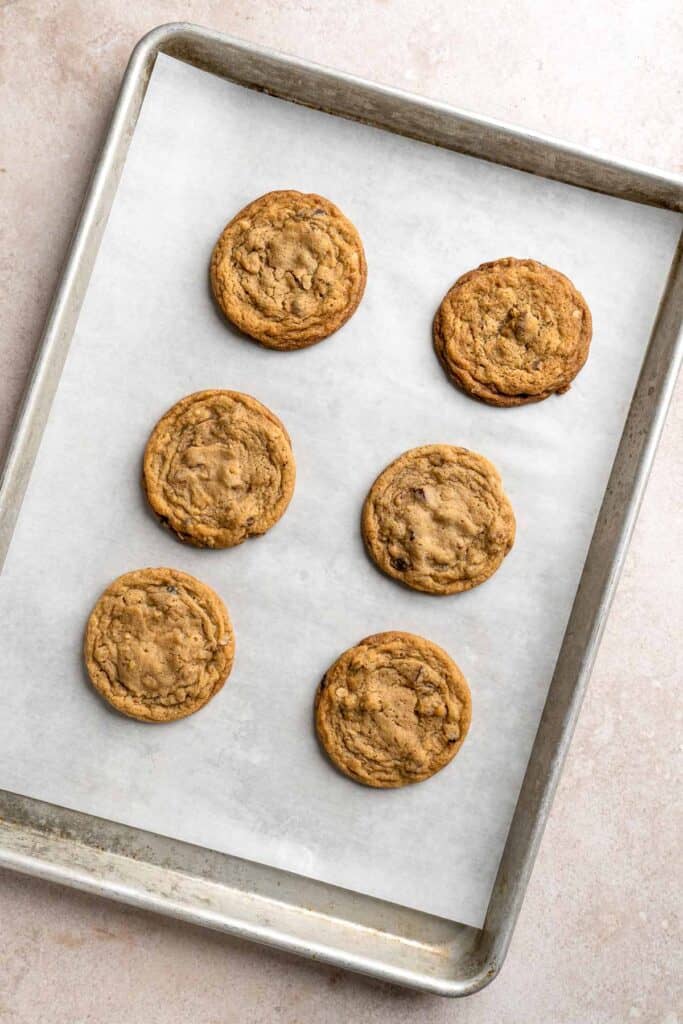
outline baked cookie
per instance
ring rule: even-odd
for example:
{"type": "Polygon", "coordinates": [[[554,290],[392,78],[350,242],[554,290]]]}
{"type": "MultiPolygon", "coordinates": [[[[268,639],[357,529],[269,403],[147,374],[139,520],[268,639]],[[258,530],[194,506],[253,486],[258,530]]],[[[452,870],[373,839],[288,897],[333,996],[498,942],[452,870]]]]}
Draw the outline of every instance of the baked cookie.
{"type": "Polygon", "coordinates": [[[210,279],[214,296],[223,313],[238,329],[270,348],[286,350],[302,348],[324,339],[343,325],[354,313],[363,295],[367,274],[364,249],[356,228],[332,202],[320,196],[291,191],[273,191],[251,202],[226,226],[214,249],[210,266],[210,279]]]}
{"type": "Polygon", "coordinates": [[[470,395],[494,406],[514,406],[542,400],[552,395],[565,392],[586,361],[592,336],[592,318],[585,300],[566,276],[531,259],[506,258],[484,264],[460,277],[445,296],[434,319],[433,336],[435,350],[449,378],[470,395]]]}
{"type": "Polygon", "coordinates": [[[328,670],[318,688],[315,700],[315,719],[318,736],[329,757],[340,770],[356,781],[378,788],[393,788],[427,779],[451,761],[464,742],[471,721],[471,699],[468,684],[457,666],[444,650],[423,637],[401,632],[385,632],[367,638],[345,652],[328,670]]]}
{"type": "Polygon", "coordinates": [[[146,447],[143,468],[143,483],[150,504],[157,515],[180,539],[199,547],[224,548],[239,544],[250,536],[263,534],[281,518],[292,496],[295,480],[295,463],[289,436],[283,424],[267,407],[248,395],[227,390],[208,390],[189,395],[175,404],[156,425],[146,447]]]}
{"type": "Polygon", "coordinates": [[[450,594],[470,589],[482,583],[496,571],[513,545],[515,534],[515,517],[496,468],[484,457],[464,448],[437,443],[409,450],[394,461],[379,475],[366,498],[362,515],[362,533],[368,553],[381,570],[416,590],[438,594],[450,594]]]}
{"type": "Polygon", "coordinates": [[[225,605],[211,588],[184,572],[167,568],[148,568],[127,573],[114,581],[99,598],[88,620],[84,644],[84,657],[90,680],[97,691],[117,710],[130,717],[149,722],[166,722],[185,717],[200,709],[221,689],[231,670],[234,657],[234,636],[225,605]]]}

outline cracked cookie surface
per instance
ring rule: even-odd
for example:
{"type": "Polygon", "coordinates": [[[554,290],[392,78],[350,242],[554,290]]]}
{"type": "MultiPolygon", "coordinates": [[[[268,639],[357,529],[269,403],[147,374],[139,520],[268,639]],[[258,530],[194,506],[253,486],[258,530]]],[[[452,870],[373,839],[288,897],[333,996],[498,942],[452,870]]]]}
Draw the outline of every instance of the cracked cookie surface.
{"type": "Polygon", "coordinates": [[[585,300],[567,277],[555,270],[530,259],[507,258],[484,264],[460,277],[443,299],[433,323],[433,340],[436,353],[449,379],[472,396],[494,406],[514,406],[542,400],[552,395],[564,393],[587,360],[592,334],[592,318],[585,300]]]}
{"type": "Polygon", "coordinates": [[[150,722],[166,722],[185,717],[200,709],[221,689],[231,670],[234,657],[234,635],[225,605],[213,590],[189,574],[170,568],[149,568],[130,572],[117,578],[99,598],[89,618],[84,641],[84,657],[90,680],[97,691],[116,709],[127,716],[150,722]]]}
{"type": "Polygon", "coordinates": [[[335,765],[352,779],[376,788],[394,788],[426,780],[451,761],[464,742],[471,720],[471,698],[468,684],[458,667],[445,651],[431,641],[412,634],[392,631],[370,636],[342,654],[326,673],[315,695],[315,724],[320,742],[335,765]]]}
{"type": "Polygon", "coordinates": [[[378,477],[367,496],[362,513],[361,529],[368,553],[380,569],[413,589],[436,594],[452,594],[470,589],[482,583],[494,573],[513,546],[515,534],[515,517],[496,468],[483,456],[464,448],[438,444],[419,447],[406,452],[389,465],[378,477]]]}
{"type": "Polygon", "coordinates": [[[143,483],[150,504],[157,515],[180,539],[199,547],[222,548],[238,545],[250,536],[263,534],[279,520],[288,506],[295,484],[295,461],[287,431],[275,414],[251,396],[227,390],[208,390],[189,395],[177,402],[156,424],[146,447],[143,468],[143,483]]]}
{"type": "Polygon", "coordinates": [[[287,350],[305,347],[321,340],[339,329],[354,313],[363,295],[367,274],[364,249],[356,228],[332,202],[320,196],[291,191],[273,191],[251,202],[225,227],[213,251],[210,267],[210,280],[215,299],[225,315],[238,329],[270,348],[287,350]]]}

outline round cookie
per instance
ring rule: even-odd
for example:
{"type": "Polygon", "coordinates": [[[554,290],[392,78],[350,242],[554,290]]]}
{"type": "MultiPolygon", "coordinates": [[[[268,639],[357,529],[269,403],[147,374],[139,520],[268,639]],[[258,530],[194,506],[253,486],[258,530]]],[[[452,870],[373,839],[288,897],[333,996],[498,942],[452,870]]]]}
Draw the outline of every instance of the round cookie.
{"type": "Polygon", "coordinates": [[[222,390],[208,390],[189,395],[178,402],[159,420],[149,439],[144,456],[143,483],[150,504],[157,515],[180,539],[199,547],[224,548],[239,544],[251,536],[263,534],[281,518],[293,494],[295,479],[295,463],[289,436],[283,424],[268,408],[250,396],[237,392],[222,390]]]}
{"type": "Polygon", "coordinates": [[[367,552],[381,570],[413,589],[436,594],[451,594],[470,589],[482,583],[496,571],[513,545],[515,534],[515,517],[497,470],[485,457],[464,448],[436,443],[407,451],[388,466],[375,481],[364,503],[361,526],[367,552]]]}
{"type": "Polygon", "coordinates": [[[167,568],[148,568],[127,573],[115,580],[99,598],[88,620],[84,643],[85,664],[93,686],[116,710],[130,717],[149,722],[167,722],[185,717],[200,709],[221,689],[231,670],[234,657],[234,636],[225,605],[211,588],[184,572],[167,568]]]}
{"type": "Polygon", "coordinates": [[[210,266],[210,281],[215,299],[226,317],[240,330],[269,348],[285,350],[302,348],[322,340],[340,328],[354,313],[363,295],[367,274],[364,249],[356,228],[332,202],[320,196],[291,191],[271,191],[242,209],[225,228],[214,248],[210,266]]]}
{"type": "Polygon", "coordinates": [[[471,698],[468,684],[457,666],[445,651],[432,642],[416,635],[400,632],[386,632],[371,636],[344,652],[326,673],[316,692],[315,719],[318,737],[329,757],[339,769],[354,780],[376,788],[394,788],[428,779],[451,761],[464,742],[471,720],[471,698]]]}
{"type": "Polygon", "coordinates": [[[515,406],[538,401],[567,390],[587,359],[592,335],[592,318],[585,300],[569,279],[557,271],[533,260],[507,258],[484,264],[460,277],[445,296],[436,314],[433,325],[433,340],[436,353],[449,378],[471,396],[495,406],[515,406]]]}

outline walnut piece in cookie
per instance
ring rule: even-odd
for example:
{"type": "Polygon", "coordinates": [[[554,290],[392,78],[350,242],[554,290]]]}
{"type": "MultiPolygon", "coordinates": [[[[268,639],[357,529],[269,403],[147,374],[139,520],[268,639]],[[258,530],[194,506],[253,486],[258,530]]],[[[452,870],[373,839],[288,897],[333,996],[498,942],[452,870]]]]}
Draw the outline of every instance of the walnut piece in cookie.
{"type": "Polygon", "coordinates": [[[167,568],[148,568],[123,574],[107,588],[97,602],[88,620],[84,643],[85,664],[93,686],[114,708],[127,716],[150,722],[167,722],[185,717],[200,709],[221,689],[232,668],[235,647],[232,627],[225,605],[212,589],[187,573],[167,568]]]}
{"type": "Polygon", "coordinates": [[[214,297],[226,317],[241,331],[270,348],[285,350],[298,349],[316,343],[339,329],[354,313],[363,295],[367,276],[367,269],[363,245],[355,227],[334,204],[321,196],[289,190],[271,192],[250,203],[229,222],[215,245],[210,264],[210,279],[214,297]]]}
{"type": "Polygon", "coordinates": [[[315,720],[318,737],[329,757],[339,769],[354,780],[376,788],[394,788],[422,781],[432,776],[452,760],[464,742],[471,722],[471,697],[467,682],[458,667],[445,651],[431,641],[409,633],[385,632],[368,637],[342,654],[326,673],[316,693],[315,720]]]}
{"type": "Polygon", "coordinates": [[[149,502],[157,516],[182,540],[199,547],[222,548],[238,545],[248,537],[263,534],[283,516],[293,493],[296,469],[289,435],[277,416],[251,396],[228,390],[208,390],[189,395],[175,404],[158,422],[149,439],[144,456],[143,483],[149,502]]]}
{"type": "Polygon", "coordinates": [[[569,279],[559,272],[531,259],[506,258],[484,264],[460,277],[445,296],[436,314],[433,325],[433,342],[438,358],[451,381],[472,396],[494,406],[515,406],[543,400],[551,395],[564,393],[587,360],[592,334],[592,318],[585,300],[569,279]]]}
{"type": "Polygon", "coordinates": [[[516,526],[514,514],[497,470],[486,458],[465,448],[438,444],[419,447],[406,452],[389,465],[374,482],[364,504],[361,527],[367,552],[380,569],[413,589],[436,594],[452,594],[470,589],[482,583],[496,571],[513,546],[516,526]]]}

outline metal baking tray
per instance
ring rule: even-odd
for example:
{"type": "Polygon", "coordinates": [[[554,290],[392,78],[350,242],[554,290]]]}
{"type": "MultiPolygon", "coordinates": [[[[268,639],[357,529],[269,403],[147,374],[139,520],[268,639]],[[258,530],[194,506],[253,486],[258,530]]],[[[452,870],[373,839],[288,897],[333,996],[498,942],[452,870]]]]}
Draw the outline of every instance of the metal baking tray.
{"type": "MultiPolygon", "coordinates": [[[[447,996],[465,996],[480,989],[493,979],[504,961],[568,747],[655,452],[683,351],[683,245],[679,242],[610,477],[482,929],[469,927],[281,871],[0,790],[0,865],[399,984],[447,996]]],[[[452,150],[617,197],[683,211],[683,179],[630,164],[604,159],[584,150],[230,38],[186,23],[154,29],[135,47],[46,324],[38,355],[18,418],[0,484],[0,564],[7,549],[157,54],[163,53],[205,69],[247,87],[452,150]]]]}

